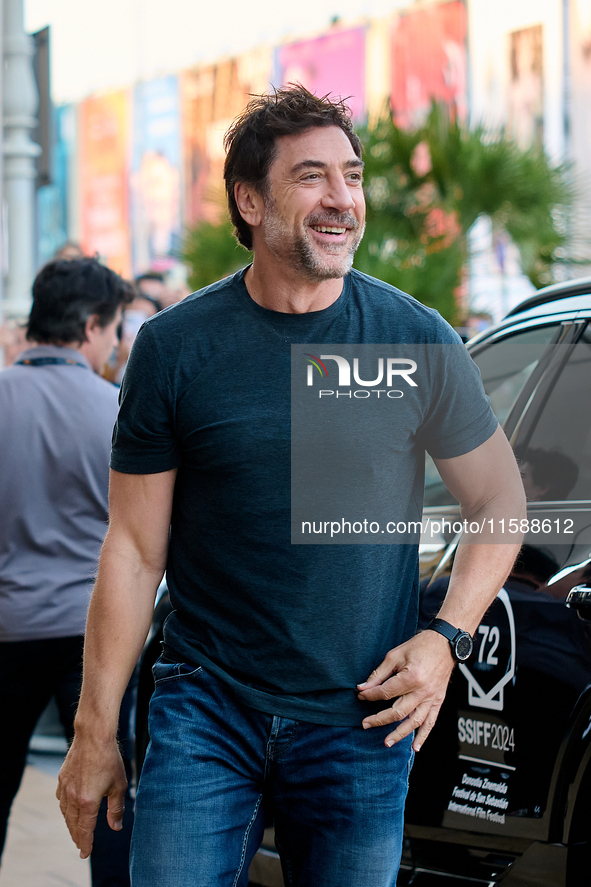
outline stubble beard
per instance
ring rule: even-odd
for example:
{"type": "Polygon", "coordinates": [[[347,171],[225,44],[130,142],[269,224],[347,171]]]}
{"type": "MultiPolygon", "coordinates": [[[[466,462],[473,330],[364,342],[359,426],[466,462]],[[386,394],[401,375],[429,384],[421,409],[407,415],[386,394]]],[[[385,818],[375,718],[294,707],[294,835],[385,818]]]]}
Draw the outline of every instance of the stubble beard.
{"type": "Polygon", "coordinates": [[[282,263],[288,264],[311,281],[319,281],[344,277],[351,270],[355,253],[363,236],[365,225],[361,225],[351,214],[311,214],[303,222],[305,228],[315,225],[346,226],[354,230],[355,234],[346,252],[342,254],[342,245],[336,243],[331,247],[330,242],[322,247],[322,252],[317,251],[303,233],[294,230],[279,212],[273,199],[270,195],[265,198],[265,242],[272,254],[282,263]],[[336,263],[328,261],[330,256],[340,256],[341,261],[336,263]],[[327,260],[323,262],[323,254],[327,256],[327,260]]]}

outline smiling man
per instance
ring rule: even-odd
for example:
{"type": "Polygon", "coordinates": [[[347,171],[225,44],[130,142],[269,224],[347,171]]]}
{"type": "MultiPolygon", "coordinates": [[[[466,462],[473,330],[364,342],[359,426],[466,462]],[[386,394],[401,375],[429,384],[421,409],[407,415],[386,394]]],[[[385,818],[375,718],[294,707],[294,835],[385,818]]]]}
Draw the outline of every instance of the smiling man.
{"type": "MultiPolygon", "coordinates": [[[[364,202],[361,190],[363,163],[359,157],[350,157],[354,149],[343,131],[335,127],[328,130],[313,129],[302,134],[298,140],[283,140],[264,201],[265,229],[259,253],[265,252],[267,260],[284,261],[312,281],[343,277],[351,270],[354,254],[364,231],[364,202]],[[325,182],[329,183],[329,191],[319,202],[319,187],[325,187],[325,182]],[[333,163],[314,158],[330,156],[333,163]],[[309,155],[310,159],[300,160],[302,156],[309,155]]],[[[245,183],[238,183],[235,197],[244,212],[243,218],[260,218],[256,213],[257,200],[252,201],[245,183]]]]}
{"type": "Polygon", "coordinates": [[[497,514],[520,516],[524,495],[513,455],[489,408],[477,371],[454,332],[437,314],[396,289],[350,269],[365,223],[361,146],[344,105],[291,86],[253,100],[227,133],[225,177],[230,213],[239,242],[254,251],[254,264],[147,321],[136,339],[124,381],[111,461],[110,522],[89,614],[83,688],[74,741],[60,777],[59,804],[83,857],[89,854],[98,802],[107,794],[113,829],[120,825],[125,780],[116,743],[117,706],[149,628],[156,589],[165,569],[174,610],[166,622],[163,654],[154,667],[156,687],[150,709],[150,743],[138,791],[132,853],[132,887],[237,887],[248,883],[248,866],[271,819],[287,885],[300,887],[394,887],[400,860],[404,805],[410,762],[434,724],[456,658],[464,658],[469,639],[508,573],[519,545],[461,545],[439,621],[417,636],[418,557],[416,545],[292,545],[290,540],[291,344],[426,343],[454,345],[459,356],[454,378],[436,380],[412,412],[414,425],[407,429],[415,486],[424,449],[428,447],[467,519],[494,520],[497,514]]]}

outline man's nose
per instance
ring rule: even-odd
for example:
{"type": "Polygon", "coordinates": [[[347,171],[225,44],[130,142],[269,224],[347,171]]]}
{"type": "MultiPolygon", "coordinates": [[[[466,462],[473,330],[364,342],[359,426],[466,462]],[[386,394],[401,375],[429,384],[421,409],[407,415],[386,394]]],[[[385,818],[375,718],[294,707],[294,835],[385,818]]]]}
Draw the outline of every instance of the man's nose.
{"type": "Polygon", "coordinates": [[[342,175],[336,175],[330,177],[327,181],[327,188],[321,200],[322,208],[329,209],[333,209],[341,213],[353,210],[356,205],[353,194],[345,179],[342,175]]]}

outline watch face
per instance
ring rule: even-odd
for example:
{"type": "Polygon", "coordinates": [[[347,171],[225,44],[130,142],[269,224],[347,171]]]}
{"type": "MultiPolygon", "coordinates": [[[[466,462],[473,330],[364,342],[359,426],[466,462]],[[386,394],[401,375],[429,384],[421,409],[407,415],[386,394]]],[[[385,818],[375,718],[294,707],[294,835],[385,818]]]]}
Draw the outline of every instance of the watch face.
{"type": "Polygon", "coordinates": [[[459,661],[464,661],[468,659],[472,653],[473,645],[472,638],[467,633],[460,636],[456,642],[455,647],[455,655],[459,661]]]}

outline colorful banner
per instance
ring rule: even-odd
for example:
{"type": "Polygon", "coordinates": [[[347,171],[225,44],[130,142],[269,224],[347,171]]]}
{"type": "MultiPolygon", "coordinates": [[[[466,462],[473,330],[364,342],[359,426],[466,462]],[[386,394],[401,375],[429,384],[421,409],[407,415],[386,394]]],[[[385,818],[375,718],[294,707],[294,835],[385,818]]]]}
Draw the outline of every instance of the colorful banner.
{"type": "Polygon", "coordinates": [[[41,266],[54,257],[56,253],[66,242],[70,228],[68,197],[72,168],[76,152],[76,105],[65,105],[53,109],[52,178],[51,183],[38,189],[37,194],[37,265],[41,266]]]}
{"type": "Polygon", "coordinates": [[[321,96],[328,94],[346,99],[355,120],[361,120],[365,115],[365,45],[366,29],[361,27],[347,30],[335,30],[314,39],[287,44],[277,49],[275,55],[275,85],[299,82],[316,95],[321,96]]]}
{"type": "Polygon", "coordinates": [[[181,222],[181,149],[179,80],[175,75],[137,84],[133,96],[133,123],[131,177],[131,231],[133,270],[134,275],[150,270],[166,271],[173,265],[180,246],[181,222]]]}
{"type": "Polygon", "coordinates": [[[534,143],[543,144],[543,41],[542,24],[513,32],[509,35],[510,47],[509,59],[508,130],[522,147],[527,148],[534,143]]]}
{"type": "Polygon", "coordinates": [[[208,184],[210,176],[210,161],[207,150],[207,131],[213,121],[215,102],[215,66],[184,72],[181,76],[181,90],[183,114],[185,169],[185,219],[190,225],[205,217],[213,221],[208,205],[208,184]]]}
{"type": "Polygon", "coordinates": [[[80,161],[81,245],[84,251],[91,255],[96,254],[114,270],[125,276],[130,276],[131,267],[128,228],[128,163],[127,152],[129,125],[129,97],[126,90],[105,95],[92,97],[80,104],[79,127],[80,161]]]}
{"type": "Polygon", "coordinates": [[[409,127],[419,124],[424,118],[433,99],[455,105],[461,119],[467,116],[467,22],[466,9],[463,0],[449,2],[401,13],[394,23],[392,43],[392,111],[398,126],[409,127]]]}
{"type": "Polygon", "coordinates": [[[591,105],[591,0],[571,0],[571,32],[570,39],[572,76],[571,87],[571,122],[576,148],[581,148],[576,160],[585,160],[585,166],[591,166],[589,159],[589,148],[591,144],[591,116],[589,112],[591,105]]]}
{"type": "Polygon", "coordinates": [[[591,167],[590,151],[591,141],[591,115],[589,111],[591,107],[591,0],[571,0],[571,32],[570,39],[571,61],[571,107],[570,120],[573,138],[573,148],[577,164],[582,164],[587,168],[591,167]]]}
{"type": "MultiPolygon", "coordinates": [[[[573,242],[571,247],[573,254],[591,259],[591,246],[589,235],[591,228],[591,38],[591,0],[574,0],[571,4],[571,33],[570,38],[571,56],[571,90],[569,116],[572,158],[574,162],[578,192],[572,221],[573,242]]],[[[587,269],[577,272],[582,274],[587,273],[587,269]]]]}
{"type": "Polygon", "coordinates": [[[272,61],[271,49],[260,48],[236,58],[226,59],[218,63],[184,72],[181,76],[181,86],[185,165],[185,219],[190,225],[203,218],[216,223],[225,210],[225,196],[223,178],[224,155],[223,137],[230,124],[242,111],[251,97],[268,91],[272,61]]]}

